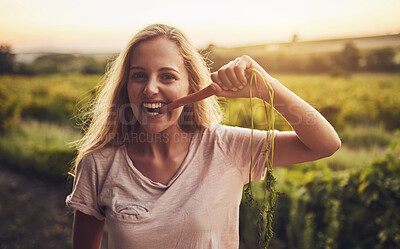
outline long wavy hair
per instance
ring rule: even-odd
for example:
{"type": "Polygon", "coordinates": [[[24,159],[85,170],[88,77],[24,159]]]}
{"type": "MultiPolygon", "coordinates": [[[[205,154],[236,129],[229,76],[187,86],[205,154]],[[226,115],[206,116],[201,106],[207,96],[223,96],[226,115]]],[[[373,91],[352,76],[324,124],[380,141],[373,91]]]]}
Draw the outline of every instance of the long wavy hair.
{"type": "MultiPolygon", "coordinates": [[[[105,73],[104,78],[100,87],[101,90],[88,109],[87,116],[91,121],[82,138],[73,143],[78,152],[69,175],[75,176],[77,164],[81,161],[84,156],[90,153],[109,145],[117,146],[124,142],[120,139],[125,137],[137,124],[136,120],[130,107],[127,89],[130,56],[139,43],[161,37],[166,38],[174,42],[177,46],[183,58],[185,67],[189,76],[189,93],[198,91],[211,83],[210,72],[204,57],[200,54],[183,32],[176,28],[163,24],[153,24],[144,28],[134,35],[125,48],[109,66],[105,73]]],[[[206,99],[184,107],[183,111],[179,119],[179,123],[182,129],[186,131],[193,131],[197,129],[202,129],[221,122],[222,118],[222,113],[215,96],[206,99]]]]}

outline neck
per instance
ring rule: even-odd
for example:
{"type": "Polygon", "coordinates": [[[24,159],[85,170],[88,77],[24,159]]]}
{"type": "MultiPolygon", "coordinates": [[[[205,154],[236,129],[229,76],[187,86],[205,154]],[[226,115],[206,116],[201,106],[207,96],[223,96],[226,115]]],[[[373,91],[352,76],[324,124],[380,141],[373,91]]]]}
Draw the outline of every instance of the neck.
{"type": "Polygon", "coordinates": [[[159,133],[150,133],[145,130],[140,126],[134,131],[130,135],[128,141],[126,142],[136,153],[146,157],[168,157],[174,155],[178,152],[182,150],[187,150],[191,140],[192,133],[188,133],[184,131],[178,126],[172,126],[165,130],[159,133]]]}

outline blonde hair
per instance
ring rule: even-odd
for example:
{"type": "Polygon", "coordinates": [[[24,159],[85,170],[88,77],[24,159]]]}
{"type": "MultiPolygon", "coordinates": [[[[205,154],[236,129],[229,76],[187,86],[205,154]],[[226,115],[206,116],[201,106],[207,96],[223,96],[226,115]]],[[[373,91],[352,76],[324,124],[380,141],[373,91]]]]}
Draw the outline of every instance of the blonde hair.
{"type": "MultiPolygon", "coordinates": [[[[210,72],[204,59],[195,48],[187,37],[179,29],[163,24],[152,24],[139,31],[130,41],[126,47],[113,62],[107,71],[101,86],[101,90],[91,106],[88,115],[91,120],[90,124],[83,137],[73,144],[78,149],[78,154],[71,169],[70,174],[75,177],[77,165],[85,155],[100,149],[108,145],[114,145],[122,144],[120,138],[124,138],[131,129],[132,123],[134,116],[129,104],[128,94],[126,88],[129,70],[129,60],[130,56],[137,45],[142,42],[162,37],[173,41],[177,46],[183,58],[189,77],[189,92],[196,92],[205,87],[211,83],[210,72]]],[[[206,99],[184,107],[183,115],[179,118],[181,127],[186,131],[206,128],[213,124],[217,124],[221,122],[222,118],[222,113],[217,101],[216,95],[206,99]]]]}

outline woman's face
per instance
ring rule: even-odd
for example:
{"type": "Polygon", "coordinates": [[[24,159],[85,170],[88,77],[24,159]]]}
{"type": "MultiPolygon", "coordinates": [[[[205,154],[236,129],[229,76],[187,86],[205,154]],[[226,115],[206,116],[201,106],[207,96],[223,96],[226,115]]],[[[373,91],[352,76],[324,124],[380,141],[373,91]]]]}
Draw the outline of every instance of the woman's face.
{"type": "Polygon", "coordinates": [[[188,73],[184,65],[183,59],[175,43],[165,38],[158,38],[151,40],[142,42],[137,45],[130,57],[129,76],[127,87],[130,104],[133,112],[141,127],[151,133],[156,133],[161,132],[174,125],[178,125],[178,120],[183,108],[183,107],[178,108],[169,113],[161,114],[158,113],[158,108],[177,99],[188,95],[189,89],[188,73]]]}

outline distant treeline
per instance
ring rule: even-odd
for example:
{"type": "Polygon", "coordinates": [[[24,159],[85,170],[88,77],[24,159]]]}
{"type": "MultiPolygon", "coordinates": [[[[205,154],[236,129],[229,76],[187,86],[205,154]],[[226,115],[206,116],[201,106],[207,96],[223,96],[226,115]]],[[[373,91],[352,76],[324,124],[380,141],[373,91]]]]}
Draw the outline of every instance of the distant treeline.
{"type": "Polygon", "coordinates": [[[0,74],[36,75],[56,74],[60,73],[62,74],[71,73],[94,74],[101,74],[105,72],[106,64],[115,56],[110,54],[109,58],[99,58],[91,56],[87,56],[64,53],[51,53],[40,55],[31,62],[16,62],[15,58],[16,56],[12,51],[11,45],[2,45],[0,48],[0,74]]]}
{"type": "MultiPolygon", "coordinates": [[[[223,65],[237,57],[244,54],[250,55],[259,63],[270,72],[275,73],[329,73],[333,75],[340,75],[358,71],[379,72],[400,72],[400,64],[395,60],[397,52],[395,48],[390,47],[378,49],[360,50],[351,42],[344,44],[342,51],[335,52],[299,53],[288,52],[282,49],[276,51],[260,50],[255,50],[243,48],[234,48],[226,49],[215,46],[211,44],[205,49],[200,52],[206,56],[210,62],[210,67],[213,72],[218,69],[223,65]]],[[[39,56],[31,62],[16,62],[11,46],[7,45],[0,45],[0,74],[10,74],[29,75],[67,73],[98,74],[104,73],[107,64],[116,55],[111,55],[107,58],[101,58],[71,54],[51,53],[39,56]]]]}
{"type": "Polygon", "coordinates": [[[212,63],[211,66],[212,70],[216,70],[229,61],[241,55],[246,54],[250,56],[258,62],[264,68],[273,73],[330,73],[333,75],[339,75],[354,72],[366,71],[371,72],[400,72],[400,64],[396,63],[396,53],[400,53],[395,48],[389,47],[376,49],[362,50],[358,49],[352,42],[345,43],[341,51],[331,52],[302,53],[300,48],[295,54],[293,51],[285,51],[285,49],[281,49],[274,51],[269,51],[266,49],[254,49],[248,48],[226,49],[216,47],[211,45],[203,51],[212,63]]]}

